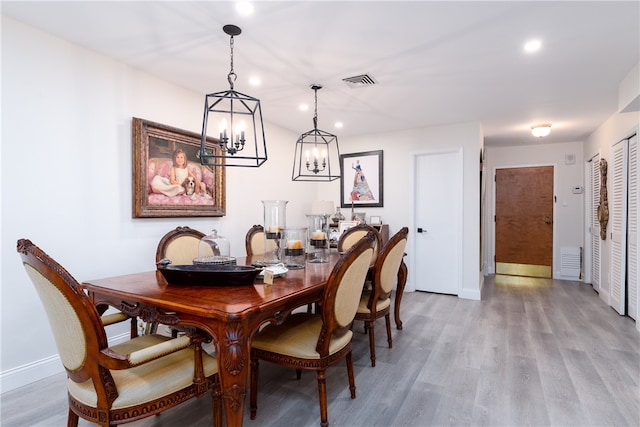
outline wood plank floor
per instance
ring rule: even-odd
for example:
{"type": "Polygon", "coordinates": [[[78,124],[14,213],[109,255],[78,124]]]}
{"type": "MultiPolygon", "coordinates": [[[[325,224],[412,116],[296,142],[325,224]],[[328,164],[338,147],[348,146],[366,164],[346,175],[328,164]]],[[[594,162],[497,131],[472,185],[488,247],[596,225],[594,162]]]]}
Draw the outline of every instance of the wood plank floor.
{"type": "MultiPolygon", "coordinates": [[[[340,364],[328,371],[327,380],[330,424],[337,426],[640,426],[640,336],[632,319],[620,316],[603,302],[590,286],[576,282],[496,276],[486,278],[481,301],[464,300],[451,296],[418,292],[406,294],[403,303],[403,331],[393,329],[394,348],[387,349],[383,320],[376,324],[377,366],[372,368],[369,361],[368,339],[359,323],[355,328],[354,348],[357,394],[355,401],[349,398],[345,366],[340,364]]],[[[257,420],[249,420],[247,405],[246,426],[318,426],[319,422],[316,380],[313,373],[305,373],[300,381],[296,381],[294,372],[261,362],[257,420]]],[[[64,375],[60,374],[2,395],[0,424],[4,427],[61,426],[66,424],[67,407],[64,375]]],[[[210,399],[202,398],[130,426],[211,426],[210,399]]],[[[81,419],[80,426],[91,425],[81,419]]]]}

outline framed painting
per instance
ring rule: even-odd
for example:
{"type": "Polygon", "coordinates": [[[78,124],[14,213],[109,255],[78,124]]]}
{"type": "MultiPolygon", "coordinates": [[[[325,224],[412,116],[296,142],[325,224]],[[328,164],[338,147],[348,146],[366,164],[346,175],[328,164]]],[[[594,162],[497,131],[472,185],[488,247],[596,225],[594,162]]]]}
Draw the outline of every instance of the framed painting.
{"type": "MultiPolygon", "coordinates": [[[[225,215],[225,168],[202,165],[197,157],[199,151],[201,135],[134,117],[132,123],[133,169],[133,218],[162,217],[219,217],[225,215]]],[[[217,140],[210,138],[207,148],[217,150],[217,140]]]]}
{"type": "Polygon", "coordinates": [[[353,206],[370,207],[383,207],[383,150],[346,154],[340,155],[341,169],[341,207],[345,208],[353,206]]]}

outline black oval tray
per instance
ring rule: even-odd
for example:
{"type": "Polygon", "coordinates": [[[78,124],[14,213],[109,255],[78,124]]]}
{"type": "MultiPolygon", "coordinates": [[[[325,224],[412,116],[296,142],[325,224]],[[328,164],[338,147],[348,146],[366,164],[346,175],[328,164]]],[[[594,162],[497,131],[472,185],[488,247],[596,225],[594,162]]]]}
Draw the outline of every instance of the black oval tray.
{"type": "Polygon", "coordinates": [[[176,265],[158,266],[158,270],[162,273],[168,283],[176,285],[193,286],[214,286],[218,287],[231,286],[244,286],[253,285],[255,279],[261,270],[251,266],[223,265],[214,265],[199,264],[195,265],[176,265]]]}

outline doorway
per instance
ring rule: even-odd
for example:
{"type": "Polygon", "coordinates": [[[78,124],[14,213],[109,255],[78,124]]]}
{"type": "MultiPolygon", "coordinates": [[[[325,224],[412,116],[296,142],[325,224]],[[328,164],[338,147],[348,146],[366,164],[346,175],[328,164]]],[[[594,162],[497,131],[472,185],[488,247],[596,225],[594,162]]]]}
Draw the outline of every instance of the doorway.
{"type": "Polygon", "coordinates": [[[535,167],[505,168],[496,169],[495,182],[495,274],[552,278],[553,264],[554,166],[539,166],[535,167]]]}
{"type": "Polygon", "coordinates": [[[462,154],[460,150],[439,152],[416,155],[414,159],[415,170],[414,175],[415,194],[416,254],[415,273],[420,280],[416,280],[416,290],[439,293],[458,295],[462,285],[462,257],[461,241],[463,196],[462,181],[462,154]]]}

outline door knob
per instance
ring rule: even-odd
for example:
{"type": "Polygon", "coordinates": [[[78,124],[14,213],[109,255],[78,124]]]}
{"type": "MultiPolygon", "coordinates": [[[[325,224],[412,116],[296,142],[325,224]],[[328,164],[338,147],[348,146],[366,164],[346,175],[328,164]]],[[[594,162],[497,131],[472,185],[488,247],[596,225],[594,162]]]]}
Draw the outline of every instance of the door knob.
{"type": "Polygon", "coordinates": [[[546,224],[551,224],[552,222],[550,216],[546,216],[546,219],[545,220],[546,224]]]}

